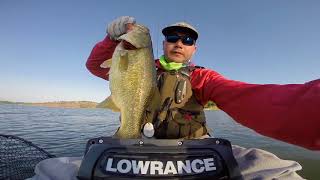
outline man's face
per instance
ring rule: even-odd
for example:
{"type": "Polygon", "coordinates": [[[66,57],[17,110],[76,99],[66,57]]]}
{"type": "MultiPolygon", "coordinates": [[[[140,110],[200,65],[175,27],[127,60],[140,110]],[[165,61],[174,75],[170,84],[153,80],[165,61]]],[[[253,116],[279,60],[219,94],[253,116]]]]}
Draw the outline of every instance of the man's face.
{"type": "MultiPolygon", "coordinates": [[[[178,41],[174,43],[174,42],[163,41],[163,45],[164,55],[168,61],[176,62],[179,63],[183,63],[191,59],[192,55],[195,53],[196,49],[196,48],[195,44],[191,45],[192,46],[183,44],[181,39],[178,40],[178,41]]],[[[172,33],[181,37],[187,36],[187,34],[178,32],[172,33]]]]}

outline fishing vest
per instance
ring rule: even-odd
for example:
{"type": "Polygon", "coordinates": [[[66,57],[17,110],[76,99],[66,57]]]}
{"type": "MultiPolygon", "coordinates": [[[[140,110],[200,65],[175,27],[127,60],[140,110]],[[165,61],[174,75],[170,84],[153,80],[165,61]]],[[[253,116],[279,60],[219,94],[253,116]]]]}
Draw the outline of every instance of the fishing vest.
{"type": "Polygon", "coordinates": [[[159,90],[161,98],[161,106],[159,111],[153,123],[155,127],[155,137],[161,139],[175,139],[179,138],[190,139],[198,138],[209,133],[206,127],[205,114],[202,105],[198,103],[193,93],[191,84],[190,79],[190,74],[196,67],[183,67],[176,71],[167,71],[159,72],[157,77],[158,85],[159,90]]]}

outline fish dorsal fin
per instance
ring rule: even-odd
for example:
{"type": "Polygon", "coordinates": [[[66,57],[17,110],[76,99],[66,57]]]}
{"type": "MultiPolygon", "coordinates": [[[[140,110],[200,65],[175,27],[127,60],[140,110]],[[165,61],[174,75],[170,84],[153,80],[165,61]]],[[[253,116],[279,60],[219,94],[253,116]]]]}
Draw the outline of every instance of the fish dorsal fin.
{"type": "Polygon", "coordinates": [[[128,67],[129,60],[128,59],[128,53],[125,49],[125,51],[120,52],[119,68],[120,71],[127,71],[128,67]]]}
{"type": "Polygon", "coordinates": [[[110,68],[112,63],[112,59],[107,59],[109,60],[105,60],[100,66],[102,68],[110,68]]]}
{"type": "Polygon", "coordinates": [[[112,96],[110,96],[103,101],[97,105],[97,108],[106,108],[110,109],[115,112],[120,112],[120,111],[119,107],[116,106],[112,99],[112,96]]]}

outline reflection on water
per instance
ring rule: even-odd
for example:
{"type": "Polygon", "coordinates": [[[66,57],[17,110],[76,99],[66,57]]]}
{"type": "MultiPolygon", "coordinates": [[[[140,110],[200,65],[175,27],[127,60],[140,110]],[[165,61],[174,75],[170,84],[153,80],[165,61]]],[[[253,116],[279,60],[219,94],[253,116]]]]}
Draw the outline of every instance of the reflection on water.
{"type": "MultiPolygon", "coordinates": [[[[119,114],[103,109],[71,109],[55,108],[37,107],[6,104],[0,104],[0,134],[8,134],[18,136],[30,141],[51,153],[58,156],[82,156],[85,146],[87,140],[94,137],[111,135],[115,132],[119,125],[119,114]]],[[[320,175],[317,171],[320,164],[320,152],[314,152],[269,138],[260,135],[251,130],[240,125],[234,122],[231,118],[221,111],[206,111],[208,125],[213,131],[213,136],[230,140],[234,144],[246,147],[251,147],[260,148],[271,152],[279,156],[284,159],[288,159],[295,160],[301,163],[303,167],[302,175],[307,178],[314,179],[320,175]]]]}

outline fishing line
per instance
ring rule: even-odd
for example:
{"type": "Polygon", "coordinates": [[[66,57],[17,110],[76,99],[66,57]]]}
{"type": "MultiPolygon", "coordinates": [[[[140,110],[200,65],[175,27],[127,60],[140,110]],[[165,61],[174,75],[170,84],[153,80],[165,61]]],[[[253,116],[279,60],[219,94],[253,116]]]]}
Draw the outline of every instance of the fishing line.
{"type": "Polygon", "coordinates": [[[159,43],[159,25],[160,24],[156,23],[156,58],[159,58],[158,52],[159,48],[158,41],[159,43]]]}

